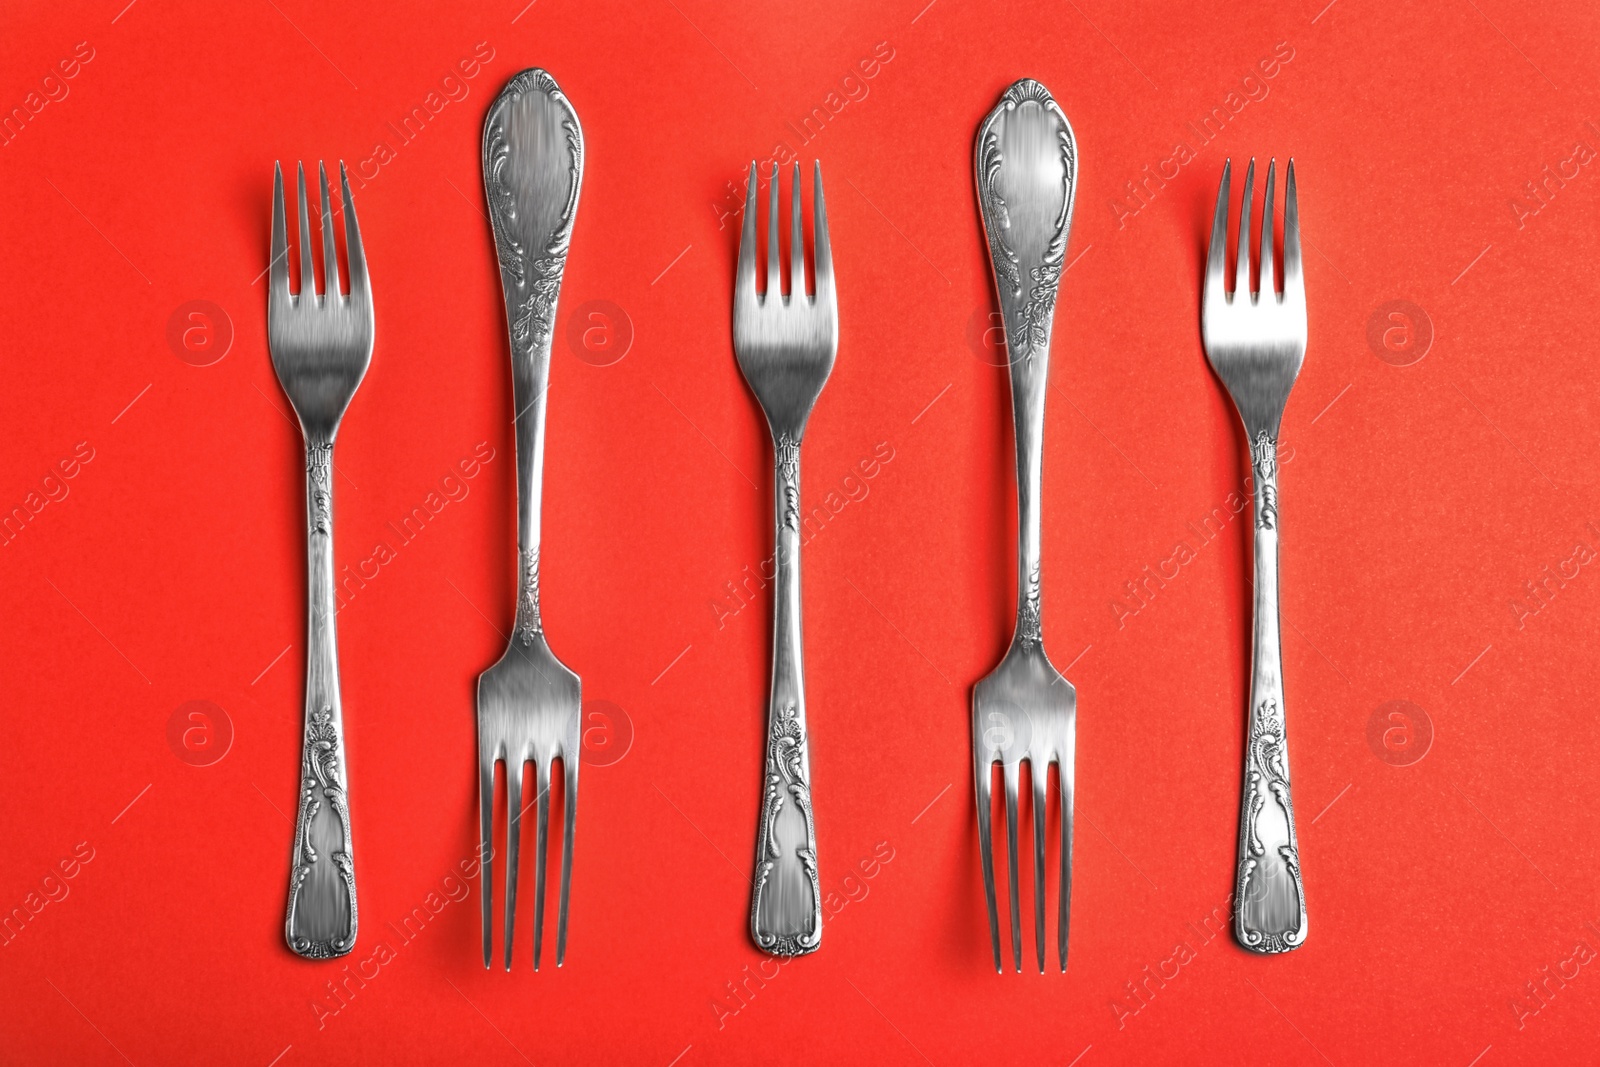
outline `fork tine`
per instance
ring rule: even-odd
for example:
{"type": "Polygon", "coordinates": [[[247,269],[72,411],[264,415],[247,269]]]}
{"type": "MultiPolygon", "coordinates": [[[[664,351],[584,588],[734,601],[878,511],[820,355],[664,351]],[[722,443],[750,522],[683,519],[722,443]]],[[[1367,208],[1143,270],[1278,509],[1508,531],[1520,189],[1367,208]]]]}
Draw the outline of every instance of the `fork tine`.
{"type": "Polygon", "coordinates": [[[492,959],[493,836],[494,784],[494,772],[495,762],[491,754],[487,759],[480,753],[480,835],[479,858],[481,863],[480,876],[480,889],[484,967],[490,970],[492,959]]]}
{"type": "Polygon", "coordinates": [[[1269,160],[1269,167],[1265,181],[1263,197],[1263,209],[1258,256],[1259,260],[1259,291],[1263,297],[1275,297],[1276,292],[1273,212],[1274,208],[1275,158],[1269,160]]]}
{"type": "Polygon", "coordinates": [[[750,166],[735,281],[735,298],[752,298],[756,296],[757,283],[756,274],[756,242],[758,203],[758,186],[757,165],[753,160],[750,166]]]}
{"type": "Polygon", "coordinates": [[[1210,305],[1226,296],[1225,274],[1226,270],[1226,227],[1228,212],[1230,185],[1231,159],[1224,164],[1216,205],[1203,285],[1203,302],[1210,305]]]}
{"type": "Polygon", "coordinates": [[[1248,166],[1244,184],[1238,227],[1238,252],[1235,273],[1234,298],[1236,300],[1250,292],[1250,257],[1249,240],[1253,198],[1254,157],[1252,157],[1248,166]]]}
{"type": "Polygon", "coordinates": [[[324,292],[325,296],[337,299],[341,295],[331,207],[331,200],[325,165],[319,161],[321,224],[325,279],[324,292]]]}
{"type": "Polygon", "coordinates": [[[1043,975],[1045,967],[1045,910],[1046,882],[1045,878],[1047,805],[1046,789],[1048,778],[1048,761],[1042,768],[1030,762],[1030,777],[1032,784],[1035,855],[1034,860],[1034,899],[1036,946],[1039,973],[1043,975]]]}
{"type": "Polygon", "coordinates": [[[288,257],[284,195],[281,165],[275,161],[274,168],[274,191],[269,271],[269,300],[282,299],[290,297],[289,286],[288,257]]]}
{"type": "Polygon", "coordinates": [[[834,279],[833,267],[820,161],[814,161],[813,269],[815,302],[822,303],[825,299],[832,300],[834,279]]]}
{"type": "Polygon", "coordinates": [[[564,815],[560,897],[558,919],[557,967],[563,964],[567,938],[568,908],[575,822],[575,808],[577,797],[577,782],[579,759],[564,754],[562,758],[562,775],[564,783],[564,815]]]}
{"type": "Polygon", "coordinates": [[[767,266],[765,287],[763,301],[782,296],[782,282],[780,268],[780,186],[778,167],[775,162],[772,168],[769,185],[769,204],[767,266]]]}
{"type": "Polygon", "coordinates": [[[1060,821],[1060,869],[1057,942],[1060,968],[1063,974],[1067,969],[1070,917],[1071,877],[1071,859],[1074,825],[1074,793],[1073,768],[1069,759],[1064,755],[1059,767],[1059,788],[1061,808],[1060,821]]]}
{"type": "Polygon", "coordinates": [[[368,294],[368,279],[367,264],[345,165],[341,160],[340,168],[346,239],[350,295],[353,300],[358,293],[368,294]]]}
{"type": "Polygon", "coordinates": [[[1284,225],[1283,266],[1284,296],[1286,300],[1293,298],[1303,301],[1304,293],[1301,260],[1301,244],[1299,227],[1295,176],[1293,159],[1289,158],[1286,170],[1286,185],[1284,197],[1284,225]]]}
{"type": "Polygon", "coordinates": [[[533,958],[535,971],[539,970],[542,952],[543,915],[546,890],[547,850],[550,797],[550,758],[542,753],[535,765],[537,811],[536,816],[536,898],[534,906],[533,958]]]}
{"type": "Polygon", "coordinates": [[[300,255],[300,297],[308,296],[315,297],[316,291],[310,236],[308,202],[304,167],[303,162],[298,164],[298,220],[300,255]]]}
{"type": "Polygon", "coordinates": [[[1004,787],[1006,796],[1008,880],[1013,958],[1016,972],[1020,974],[1022,957],[1020,912],[1018,878],[1018,782],[1021,764],[1003,764],[1004,787]]]}
{"type": "Polygon", "coordinates": [[[980,757],[975,767],[975,785],[978,819],[978,836],[994,962],[997,973],[1003,973],[992,851],[992,764],[980,757]]]}
{"type": "Polygon", "coordinates": [[[804,258],[803,217],[801,193],[801,178],[799,165],[797,161],[793,167],[792,181],[790,243],[790,300],[806,297],[806,291],[804,258]]]}
{"type": "Polygon", "coordinates": [[[509,972],[512,968],[514,937],[514,922],[519,870],[519,861],[525,752],[508,752],[505,762],[508,821],[508,839],[506,865],[506,895],[503,937],[505,970],[509,972]]]}

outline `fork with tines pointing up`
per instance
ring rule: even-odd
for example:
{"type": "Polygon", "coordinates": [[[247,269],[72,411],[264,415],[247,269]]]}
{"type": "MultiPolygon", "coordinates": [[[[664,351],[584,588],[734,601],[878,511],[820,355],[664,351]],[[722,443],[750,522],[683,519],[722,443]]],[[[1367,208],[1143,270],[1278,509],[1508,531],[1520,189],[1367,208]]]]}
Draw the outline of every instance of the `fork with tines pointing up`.
{"type": "Polygon", "coordinates": [[[281,169],[275,165],[268,317],[269,348],[274,369],[301,425],[307,457],[308,620],[302,770],[285,932],[291,950],[308,958],[334,958],[351,952],[357,934],[357,910],[335,622],[335,569],[333,557],[332,451],[342,418],[368,367],[374,345],[374,312],[366,261],[346,173],[340,167],[350,292],[342,294],[326,169],[319,166],[324,293],[316,291],[304,165],[298,171],[299,293],[291,293],[285,201],[281,169]]]}
{"type": "Polygon", "coordinates": [[[838,309],[820,163],[813,164],[814,296],[806,292],[800,167],[794,165],[790,219],[790,293],[782,292],[779,173],[776,164],[771,171],[765,290],[757,292],[758,174],[752,162],[733,295],[733,337],[737,363],[765,413],[774,447],[775,566],[772,652],[764,779],[750,920],[753,940],[766,952],[787,957],[816,951],[821,938],[822,906],[811,795],[803,658],[800,558],[802,544],[799,465],[800,446],[811,411],[833,367],[839,338],[838,309]]]}
{"type": "Polygon", "coordinates": [[[1281,953],[1300,946],[1306,936],[1307,918],[1290,790],[1279,614],[1277,454],[1281,419],[1291,389],[1301,368],[1307,341],[1307,319],[1294,165],[1288,162],[1284,197],[1283,292],[1275,291],[1274,209],[1275,163],[1269,164],[1260,231],[1258,291],[1250,288],[1250,231],[1254,168],[1253,158],[1246,174],[1240,212],[1234,290],[1226,292],[1227,226],[1231,162],[1225,163],[1215,213],[1202,294],[1202,339],[1207,358],[1233,399],[1245,430],[1254,470],[1254,618],[1252,668],[1235,893],[1235,935],[1241,946],[1259,953],[1281,953]]]}

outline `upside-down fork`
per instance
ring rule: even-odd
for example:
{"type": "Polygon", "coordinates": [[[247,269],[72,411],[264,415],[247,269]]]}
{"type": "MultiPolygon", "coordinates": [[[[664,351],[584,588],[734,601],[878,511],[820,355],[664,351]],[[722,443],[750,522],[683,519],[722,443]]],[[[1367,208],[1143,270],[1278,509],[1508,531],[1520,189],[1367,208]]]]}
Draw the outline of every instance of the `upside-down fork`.
{"type": "Polygon", "coordinates": [[[1231,162],[1225,163],[1216,207],[1202,294],[1202,338],[1207,358],[1232,397],[1245,430],[1252,460],[1254,491],[1254,618],[1251,685],[1235,890],[1235,935],[1241,946],[1259,953],[1280,953],[1303,944],[1308,925],[1290,789],[1279,613],[1277,454],[1281,419],[1291,389],[1301,368],[1307,343],[1307,320],[1294,166],[1289,160],[1284,196],[1283,293],[1276,292],[1273,248],[1275,163],[1269,164],[1258,248],[1259,289],[1250,290],[1250,231],[1254,159],[1246,175],[1239,219],[1234,291],[1226,292],[1227,225],[1231,162]]]}
{"type": "Polygon", "coordinates": [[[1075,688],[1052,666],[1043,648],[1041,620],[1040,511],[1043,425],[1052,321],[1069,233],[1078,166],[1074,134],[1064,114],[1041,83],[1026,79],[1011,85],[980,127],[975,149],[976,184],[1005,330],[1015,433],[1018,510],[1018,600],[1014,637],[999,666],[974,686],[972,709],[973,756],[980,850],[995,967],[1003,971],[992,854],[991,799],[993,764],[1001,763],[1005,791],[1012,951],[1018,973],[1022,967],[1018,874],[1018,798],[1022,763],[1029,764],[1033,795],[1035,930],[1039,971],[1044,973],[1047,788],[1050,763],[1058,764],[1061,833],[1057,946],[1060,970],[1067,969],[1073,823],[1076,702],[1075,688]]]}
{"type": "Polygon", "coordinates": [[[499,263],[510,340],[517,461],[519,592],[513,633],[503,657],[480,676],[477,703],[482,875],[481,893],[484,964],[491,967],[494,788],[496,762],[504,762],[508,802],[503,964],[508,972],[512,962],[525,763],[535,767],[536,849],[533,961],[536,972],[541,962],[552,763],[561,762],[564,785],[563,830],[556,966],[564,963],[580,757],[581,685],[579,677],[556,658],[545,639],[539,604],[540,521],[545,414],[554,320],[582,180],[583,138],[577,115],[551,75],[534,67],[517,74],[494,100],[484,123],[482,165],[499,263]]]}

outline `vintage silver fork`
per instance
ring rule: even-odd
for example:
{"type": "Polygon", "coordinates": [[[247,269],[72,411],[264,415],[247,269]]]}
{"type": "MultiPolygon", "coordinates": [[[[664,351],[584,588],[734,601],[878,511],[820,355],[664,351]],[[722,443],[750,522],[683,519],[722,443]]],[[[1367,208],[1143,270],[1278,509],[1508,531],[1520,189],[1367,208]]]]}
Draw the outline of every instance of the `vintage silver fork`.
{"type": "Polygon", "coordinates": [[[1078,165],[1074,134],[1062,111],[1042,84],[1025,78],[1009,87],[979,128],[975,149],[975,183],[1005,329],[1014,424],[1018,510],[1018,604],[1013,641],[1001,662],[973,691],[972,733],[979,844],[996,972],[1003,971],[991,845],[991,782],[993,765],[1000,762],[1005,787],[1012,953],[1018,973],[1022,965],[1017,854],[1020,765],[1029,763],[1034,803],[1034,910],[1038,967],[1044,973],[1047,784],[1050,763],[1057,763],[1061,810],[1060,875],[1057,946],[1060,969],[1066,971],[1070,907],[1076,703],[1075,689],[1051,664],[1043,648],[1041,624],[1040,511],[1043,427],[1052,321],[1070,228],[1078,165]]]}
{"type": "Polygon", "coordinates": [[[1225,268],[1231,161],[1224,164],[1203,285],[1201,321],[1204,349],[1213,369],[1229,391],[1243,423],[1252,458],[1254,491],[1254,630],[1248,738],[1245,757],[1235,898],[1235,935],[1243,947],[1259,953],[1282,953],[1303,944],[1308,927],[1290,790],[1279,616],[1277,454],[1281,417],[1301,366],[1308,337],[1294,166],[1288,163],[1284,198],[1283,293],[1276,293],[1273,246],[1275,162],[1268,165],[1258,253],[1259,290],[1250,290],[1249,241],[1254,169],[1253,158],[1246,174],[1239,222],[1234,291],[1226,292],[1225,268]]]}
{"type": "Polygon", "coordinates": [[[290,949],[307,958],[333,958],[351,952],[357,933],[357,910],[335,624],[331,457],[340,422],[368,367],[374,343],[374,313],[366,262],[346,172],[340,164],[350,292],[341,293],[327,175],[320,163],[321,232],[325,278],[324,293],[316,293],[304,167],[298,171],[300,292],[290,292],[286,216],[281,168],[275,164],[268,316],[269,348],[275,372],[300,421],[307,454],[308,617],[302,773],[285,930],[290,949]]]}
{"type": "Polygon", "coordinates": [[[834,365],[838,340],[837,300],[819,161],[814,166],[814,296],[806,294],[800,170],[794,166],[790,226],[790,293],[783,294],[780,261],[779,182],[776,164],[771,173],[765,290],[757,293],[757,169],[751,164],[733,296],[734,346],[739,367],[764,411],[774,445],[775,564],[772,660],[764,780],[751,911],[751,931],[757,946],[772,954],[790,956],[816,951],[820,943],[822,915],[810,782],[803,661],[802,621],[799,451],[809,414],[834,365]]]}
{"type": "Polygon", "coordinates": [[[552,762],[561,761],[565,793],[557,949],[557,967],[564,963],[580,754],[581,679],[556,658],[545,639],[539,604],[540,521],[545,412],[555,312],[575,218],[583,167],[583,135],[576,113],[552,76],[534,67],[514,76],[491,105],[483,128],[482,167],[500,270],[510,340],[517,462],[519,589],[514,631],[503,657],[480,676],[477,696],[482,876],[481,892],[484,963],[491,965],[494,782],[496,762],[504,761],[508,800],[503,966],[511,970],[525,763],[534,763],[537,813],[533,961],[536,972],[541,961],[552,762]]]}

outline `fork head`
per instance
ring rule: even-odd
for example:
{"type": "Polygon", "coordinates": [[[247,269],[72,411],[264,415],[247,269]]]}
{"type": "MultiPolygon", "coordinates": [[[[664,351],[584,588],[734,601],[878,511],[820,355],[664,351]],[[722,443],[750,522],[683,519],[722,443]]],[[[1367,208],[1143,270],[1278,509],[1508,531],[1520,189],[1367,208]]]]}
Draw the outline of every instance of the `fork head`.
{"type": "Polygon", "coordinates": [[[581,687],[579,677],[554,656],[541,631],[518,631],[501,659],[479,677],[477,707],[479,749],[483,943],[485,968],[492,964],[493,827],[496,762],[504,762],[508,803],[504,923],[504,967],[511,970],[525,765],[532,762],[535,776],[536,846],[533,957],[536,972],[541,961],[552,762],[560,759],[564,786],[561,879],[558,918],[557,967],[564,963],[581,738],[581,687]]]}
{"type": "Polygon", "coordinates": [[[785,431],[798,442],[815,402],[833,367],[838,341],[838,313],[820,162],[814,163],[814,295],[806,295],[800,168],[794,164],[790,224],[790,292],[783,293],[780,259],[780,214],[778,169],[775,163],[771,174],[765,289],[757,291],[757,168],[751,163],[733,298],[734,347],[741,371],[761,404],[775,438],[785,431]]]}
{"type": "Polygon", "coordinates": [[[1234,290],[1226,291],[1227,224],[1231,161],[1224,164],[1203,285],[1202,310],[1202,339],[1210,364],[1229,390],[1252,441],[1263,431],[1276,441],[1282,413],[1303,361],[1308,336],[1294,165],[1289,160],[1284,198],[1283,292],[1275,291],[1273,203],[1276,161],[1268,164],[1258,253],[1259,289],[1251,290],[1249,241],[1254,169],[1253,158],[1247,171],[1239,216],[1234,290]]]}
{"type": "Polygon", "coordinates": [[[994,960],[997,972],[1003,971],[994,875],[991,820],[993,766],[1000,764],[1004,786],[1012,950],[1016,971],[1021,972],[1022,958],[1018,876],[1018,798],[1023,763],[1029,767],[1033,799],[1034,843],[1034,910],[1037,957],[1040,974],[1045,968],[1045,870],[1049,766],[1058,764],[1060,821],[1057,953],[1061,972],[1066,971],[1070,909],[1076,698],[1074,687],[1051,665],[1040,643],[1017,639],[998,667],[974,686],[972,724],[975,783],[979,828],[979,841],[994,960]]]}
{"type": "Polygon", "coordinates": [[[345,167],[340,166],[350,292],[341,293],[330,196],[325,168],[319,163],[322,255],[326,282],[321,295],[316,290],[304,167],[298,169],[300,292],[291,292],[282,169],[275,163],[268,319],[269,348],[275,371],[298,417],[307,440],[331,444],[343,414],[369,366],[374,340],[374,315],[367,266],[345,167]]]}

